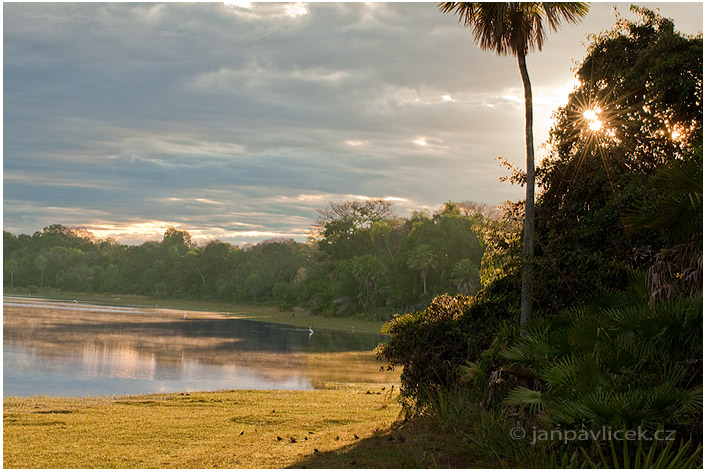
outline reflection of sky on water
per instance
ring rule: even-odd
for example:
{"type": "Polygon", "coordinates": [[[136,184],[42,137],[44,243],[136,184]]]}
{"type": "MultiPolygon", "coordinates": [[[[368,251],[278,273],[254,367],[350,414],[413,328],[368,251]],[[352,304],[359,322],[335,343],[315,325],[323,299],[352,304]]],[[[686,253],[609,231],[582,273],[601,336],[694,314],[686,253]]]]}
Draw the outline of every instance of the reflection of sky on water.
{"type": "MultiPolygon", "coordinates": [[[[379,341],[379,336],[314,328],[313,335],[306,329],[249,320],[226,318],[185,319],[163,312],[156,316],[157,310],[115,307],[5,298],[3,332],[3,396],[53,395],[60,396],[81,396],[232,389],[312,389],[314,384],[331,381],[342,365],[347,365],[347,353],[371,352],[379,341]],[[306,355],[324,355],[326,360],[313,368],[306,355]],[[329,361],[329,355],[335,355],[340,364],[334,369],[329,361]]],[[[358,379],[352,370],[345,381],[370,381],[363,369],[363,378],[358,379]]]]}
{"type": "Polygon", "coordinates": [[[3,349],[3,396],[29,396],[37,394],[61,396],[87,396],[230,389],[289,389],[302,390],[314,388],[301,372],[295,372],[289,377],[270,377],[243,366],[206,364],[192,359],[184,359],[182,364],[158,363],[154,355],[140,353],[131,349],[98,349],[87,345],[83,352],[70,356],[43,356],[38,354],[37,350],[5,342],[3,349]]]}
{"type": "Polygon", "coordinates": [[[128,313],[143,314],[148,312],[133,308],[121,307],[112,307],[96,305],[75,304],[63,303],[52,304],[46,303],[28,303],[4,300],[3,303],[4,306],[14,306],[26,308],[37,308],[57,310],[86,311],[101,312],[124,313],[128,313]]]}

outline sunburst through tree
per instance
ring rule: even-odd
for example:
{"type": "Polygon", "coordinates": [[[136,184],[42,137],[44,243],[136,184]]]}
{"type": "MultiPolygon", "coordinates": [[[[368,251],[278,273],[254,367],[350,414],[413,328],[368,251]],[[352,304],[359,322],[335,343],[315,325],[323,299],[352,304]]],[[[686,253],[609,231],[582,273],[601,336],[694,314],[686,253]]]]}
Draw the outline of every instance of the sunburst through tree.
{"type": "Polygon", "coordinates": [[[599,287],[618,287],[628,279],[633,268],[647,266],[648,260],[639,258],[640,248],[648,248],[647,255],[670,245],[665,232],[625,226],[625,219],[634,209],[653,204],[661,191],[648,184],[660,169],[694,156],[693,148],[703,140],[702,89],[703,45],[701,37],[686,37],[676,32],[671,21],[647,10],[635,9],[641,18],[635,22],[620,22],[616,28],[593,38],[584,61],[577,66],[575,86],[566,105],[555,112],[555,124],[550,134],[551,155],[536,169],[540,189],[537,208],[537,265],[543,272],[538,278],[537,299],[545,299],[545,308],[568,303],[564,296],[574,299],[599,287]]]}

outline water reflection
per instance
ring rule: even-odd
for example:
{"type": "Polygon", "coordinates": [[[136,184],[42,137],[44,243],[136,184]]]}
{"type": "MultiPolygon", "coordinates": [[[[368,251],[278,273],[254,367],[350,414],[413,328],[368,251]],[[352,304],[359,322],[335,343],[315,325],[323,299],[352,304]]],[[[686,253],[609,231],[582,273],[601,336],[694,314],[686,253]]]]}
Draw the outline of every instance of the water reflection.
{"type": "Polygon", "coordinates": [[[254,321],[229,319],[216,315],[190,313],[188,319],[183,319],[182,313],[169,310],[142,310],[107,307],[6,298],[4,302],[4,334],[3,365],[4,395],[26,396],[40,394],[74,396],[226,389],[306,389],[317,388],[328,382],[395,382],[394,374],[380,371],[380,365],[371,352],[381,337],[317,329],[312,336],[308,330],[254,321]]]}
{"type": "Polygon", "coordinates": [[[106,345],[101,348],[87,343],[77,360],[81,366],[81,370],[88,376],[94,377],[105,376],[132,379],[154,379],[157,368],[156,357],[151,353],[141,353],[128,346],[124,345],[111,349],[106,345]]]}

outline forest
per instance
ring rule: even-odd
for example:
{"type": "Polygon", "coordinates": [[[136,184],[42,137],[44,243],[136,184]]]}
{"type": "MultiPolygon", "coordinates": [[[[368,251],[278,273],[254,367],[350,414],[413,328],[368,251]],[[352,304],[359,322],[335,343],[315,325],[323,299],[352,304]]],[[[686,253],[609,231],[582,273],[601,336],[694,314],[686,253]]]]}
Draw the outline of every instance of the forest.
{"type": "Polygon", "coordinates": [[[312,236],[306,244],[280,238],[240,247],[219,241],[196,245],[187,231],[169,228],[161,241],[149,241],[137,246],[124,245],[110,239],[99,240],[85,230],[54,224],[32,235],[4,233],[4,286],[12,290],[31,293],[46,289],[62,291],[111,294],[136,294],[160,298],[164,297],[274,304],[284,309],[300,306],[315,314],[333,316],[363,315],[377,319],[389,319],[392,313],[424,307],[436,295],[443,293],[475,294],[480,288],[486,234],[510,225],[500,222],[500,212],[486,205],[469,202],[447,203],[435,214],[419,210],[406,219],[396,215],[393,203],[379,199],[332,202],[319,210],[319,218],[312,223],[312,236]]]}
{"type": "MultiPolygon", "coordinates": [[[[430,418],[435,426],[453,436],[458,447],[472,458],[476,467],[589,468],[690,468],[702,465],[703,273],[703,36],[686,37],[677,32],[673,22],[648,9],[633,7],[639,21],[619,20],[613,29],[592,37],[586,56],[574,71],[580,84],[569,96],[568,103],[555,113],[556,122],[549,135],[552,154],[535,169],[539,190],[536,204],[535,253],[524,261],[518,237],[500,249],[493,270],[499,274],[472,297],[441,295],[424,310],[397,316],[383,327],[391,339],[378,347],[378,356],[401,369],[402,388],[408,416],[430,418]],[[523,322],[520,316],[522,265],[533,267],[532,316],[523,322]]],[[[517,170],[510,179],[522,183],[527,176],[517,170]]],[[[485,8],[449,2],[449,8],[485,8]]],[[[471,17],[484,26],[483,17],[471,17]]]]}

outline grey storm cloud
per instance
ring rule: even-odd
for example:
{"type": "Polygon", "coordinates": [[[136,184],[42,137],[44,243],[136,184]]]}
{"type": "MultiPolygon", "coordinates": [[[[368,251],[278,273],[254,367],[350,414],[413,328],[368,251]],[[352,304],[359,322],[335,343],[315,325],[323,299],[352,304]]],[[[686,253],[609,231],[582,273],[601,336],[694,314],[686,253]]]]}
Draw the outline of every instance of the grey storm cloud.
{"type": "MultiPolygon", "coordinates": [[[[492,204],[522,198],[522,189],[497,182],[505,171],[492,159],[499,154],[522,166],[524,147],[521,84],[515,61],[481,51],[454,16],[440,14],[434,3],[322,3],[300,4],[254,3],[244,7],[212,3],[135,4],[65,3],[5,3],[4,8],[4,229],[28,234],[54,223],[86,227],[133,243],[159,234],[125,228],[155,221],[154,228],[174,224],[200,237],[242,242],[281,234],[303,239],[316,211],[328,201],[366,195],[397,198],[400,213],[424,206],[434,209],[445,201],[470,199],[492,204]]],[[[565,27],[550,37],[544,52],[529,57],[537,110],[536,141],[546,139],[549,114],[565,100],[573,62],[584,57],[584,36],[610,27],[614,21],[611,4],[595,4],[582,25],[565,27]]],[[[701,29],[701,4],[664,4],[662,12],[693,33],[701,29]]]]}

